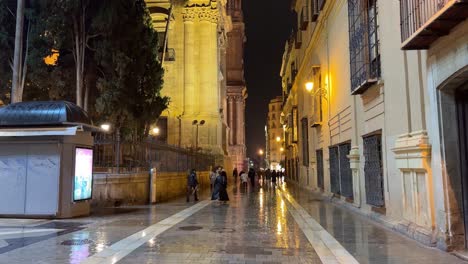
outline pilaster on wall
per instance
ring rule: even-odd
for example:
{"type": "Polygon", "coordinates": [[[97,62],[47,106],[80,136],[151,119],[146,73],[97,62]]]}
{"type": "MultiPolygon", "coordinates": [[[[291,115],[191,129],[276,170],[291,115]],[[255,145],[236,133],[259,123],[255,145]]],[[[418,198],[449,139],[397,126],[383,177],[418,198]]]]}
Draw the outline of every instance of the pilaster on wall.
{"type": "Polygon", "coordinates": [[[411,234],[416,239],[427,244],[433,244],[433,232],[435,224],[434,205],[432,182],[431,163],[431,147],[426,131],[413,132],[415,133],[401,135],[397,140],[395,146],[392,150],[396,155],[396,161],[397,167],[401,172],[401,178],[403,195],[402,199],[403,207],[403,221],[400,222],[399,228],[406,233],[411,234]]]}
{"type": "Polygon", "coordinates": [[[352,171],[353,187],[353,205],[357,207],[361,207],[361,192],[360,173],[360,158],[359,147],[357,146],[353,146],[355,147],[352,147],[350,152],[348,156],[347,156],[350,162],[350,166],[352,171]]]}

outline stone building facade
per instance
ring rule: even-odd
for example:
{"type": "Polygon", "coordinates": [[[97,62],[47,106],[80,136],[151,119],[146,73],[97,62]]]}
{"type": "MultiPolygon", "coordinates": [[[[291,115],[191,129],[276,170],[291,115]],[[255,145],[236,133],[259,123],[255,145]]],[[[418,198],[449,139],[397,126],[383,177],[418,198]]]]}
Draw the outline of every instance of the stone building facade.
{"type": "Polygon", "coordinates": [[[282,110],[282,97],[280,96],[271,100],[268,106],[269,108],[267,119],[267,143],[266,156],[270,169],[274,170],[278,170],[282,168],[281,162],[282,160],[282,155],[284,150],[283,145],[283,137],[284,139],[283,127],[280,121],[281,114],[282,110]]]}
{"type": "Polygon", "coordinates": [[[169,107],[162,115],[157,125],[161,128],[161,132],[165,135],[165,140],[168,144],[202,151],[225,157],[225,165],[230,156],[230,151],[234,152],[234,164],[242,164],[237,160],[245,158],[245,145],[243,125],[244,100],[246,96],[245,83],[243,79],[243,64],[239,65],[239,57],[243,56],[242,50],[244,38],[241,6],[236,1],[218,0],[191,0],[187,1],[179,0],[147,0],[147,5],[152,15],[154,25],[160,36],[160,49],[165,73],[162,94],[170,97],[171,101],[169,107]],[[233,29],[241,33],[240,37],[233,33],[233,29]],[[234,125],[236,133],[232,133],[234,125]],[[231,106],[235,101],[236,107],[231,106]]]}
{"type": "Polygon", "coordinates": [[[247,166],[246,159],[245,117],[245,103],[247,96],[247,91],[244,76],[244,62],[243,57],[244,53],[245,33],[245,27],[243,19],[242,4],[242,0],[227,0],[227,14],[231,17],[232,25],[232,30],[227,33],[228,43],[227,48],[226,61],[227,73],[226,77],[227,87],[227,115],[228,125],[230,129],[228,145],[229,147],[229,152],[233,162],[233,166],[239,170],[237,171],[245,170],[247,166]]]}
{"type": "Polygon", "coordinates": [[[297,23],[290,40],[286,44],[281,73],[283,84],[283,102],[282,121],[285,126],[286,174],[290,180],[312,190],[333,196],[335,201],[360,212],[422,243],[448,250],[465,248],[467,239],[468,213],[468,193],[465,143],[467,136],[465,129],[465,90],[468,79],[468,42],[467,1],[453,0],[424,1],[424,8],[416,8],[411,0],[392,1],[374,0],[294,0],[292,8],[297,14],[297,23]],[[445,21],[448,16],[452,22],[445,21]]]}

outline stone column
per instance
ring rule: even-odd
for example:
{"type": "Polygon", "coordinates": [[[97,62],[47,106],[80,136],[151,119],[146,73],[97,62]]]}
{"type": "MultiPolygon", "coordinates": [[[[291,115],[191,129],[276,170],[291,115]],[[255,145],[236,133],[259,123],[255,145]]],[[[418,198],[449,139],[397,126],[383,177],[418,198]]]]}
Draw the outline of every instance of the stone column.
{"type": "Polygon", "coordinates": [[[361,190],[360,185],[361,187],[360,178],[360,158],[359,147],[355,146],[353,147],[352,147],[348,156],[350,162],[350,166],[352,171],[353,195],[353,205],[357,207],[361,207],[361,190]]]}
{"type": "Polygon", "coordinates": [[[235,116],[235,110],[234,99],[232,96],[228,96],[228,124],[230,128],[229,139],[229,145],[235,145],[235,141],[236,129],[234,120],[235,116]]]}
{"type": "Polygon", "coordinates": [[[209,7],[200,9],[199,13],[200,27],[200,32],[199,36],[200,40],[200,58],[198,75],[199,73],[201,94],[200,103],[201,107],[200,111],[202,115],[210,117],[217,117],[219,108],[218,71],[218,39],[217,35],[218,11],[219,10],[209,7]]]}
{"type": "Polygon", "coordinates": [[[241,95],[236,97],[236,108],[237,112],[236,115],[237,123],[236,140],[236,144],[239,145],[243,145],[244,143],[244,133],[242,133],[242,132],[244,128],[244,103],[243,98],[241,95]]]}
{"type": "Polygon", "coordinates": [[[239,102],[237,110],[237,117],[239,120],[239,126],[237,129],[237,139],[238,137],[237,145],[245,145],[245,104],[244,99],[242,95],[240,95],[239,98],[239,102]]]}
{"type": "Polygon", "coordinates": [[[195,27],[194,22],[196,17],[194,8],[185,8],[183,15],[184,23],[184,56],[185,60],[184,65],[184,111],[185,115],[194,115],[196,111],[195,107],[197,104],[197,94],[195,90],[195,62],[195,27]]]}

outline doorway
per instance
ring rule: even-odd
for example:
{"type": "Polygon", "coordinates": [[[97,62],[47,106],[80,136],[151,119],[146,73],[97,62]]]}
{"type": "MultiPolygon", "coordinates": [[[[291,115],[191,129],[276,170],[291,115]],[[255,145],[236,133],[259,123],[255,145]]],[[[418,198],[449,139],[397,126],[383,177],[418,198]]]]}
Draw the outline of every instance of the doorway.
{"type": "Polygon", "coordinates": [[[462,189],[463,213],[465,232],[465,248],[468,247],[468,183],[468,83],[466,83],[458,88],[455,93],[457,112],[458,133],[459,147],[459,156],[460,170],[462,189]]]}

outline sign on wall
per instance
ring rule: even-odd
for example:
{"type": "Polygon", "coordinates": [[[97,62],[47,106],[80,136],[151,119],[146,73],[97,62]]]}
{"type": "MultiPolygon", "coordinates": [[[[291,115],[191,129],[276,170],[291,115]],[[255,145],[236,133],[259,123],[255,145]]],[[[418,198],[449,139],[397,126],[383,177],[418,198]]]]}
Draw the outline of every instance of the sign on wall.
{"type": "Polygon", "coordinates": [[[93,176],[92,172],[93,170],[93,150],[86,148],[76,148],[75,153],[75,171],[74,184],[73,201],[79,201],[91,199],[92,195],[92,182],[93,176]]]}

